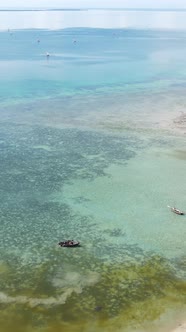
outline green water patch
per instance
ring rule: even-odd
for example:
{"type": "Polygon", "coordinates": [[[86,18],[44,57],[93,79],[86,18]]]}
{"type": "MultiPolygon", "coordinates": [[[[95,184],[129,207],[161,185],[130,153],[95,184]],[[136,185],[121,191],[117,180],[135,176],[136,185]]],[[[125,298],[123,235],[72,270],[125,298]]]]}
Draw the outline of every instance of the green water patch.
{"type": "MultiPolygon", "coordinates": [[[[51,284],[49,276],[51,273],[49,266],[44,264],[39,270],[30,269],[33,285],[27,284],[28,275],[25,274],[25,281],[20,281],[21,285],[28,285],[23,290],[15,290],[14,295],[9,295],[11,291],[4,293],[0,293],[1,311],[0,322],[4,332],[9,332],[15,326],[14,331],[34,331],[52,332],[58,330],[62,332],[73,331],[113,331],[113,327],[116,331],[142,330],[145,325],[149,323],[152,327],[160,316],[169,309],[173,310],[186,304],[186,280],[182,280],[177,277],[175,269],[171,262],[159,256],[155,255],[144,259],[139,263],[136,259],[135,263],[112,264],[100,261],[94,258],[86,257],[84,261],[73,259],[71,261],[71,270],[64,265],[62,270],[51,284]],[[68,277],[65,277],[65,273],[68,273],[68,277]]],[[[7,282],[12,281],[12,275],[5,272],[7,282]]],[[[69,264],[67,257],[66,258],[66,264],[69,264]]]]}
{"type": "Polygon", "coordinates": [[[3,191],[2,197],[6,197],[7,193],[23,192],[27,195],[31,192],[41,191],[47,193],[56,190],[66,182],[73,178],[77,178],[85,177],[91,179],[97,176],[105,176],[104,169],[112,162],[125,162],[134,157],[136,153],[133,149],[142,148],[143,143],[139,141],[136,137],[131,138],[127,136],[120,138],[107,135],[103,135],[100,133],[67,129],[45,128],[37,126],[31,127],[20,125],[16,126],[7,124],[2,126],[1,131],[0,138],[3,142],[0,147],[2,153],[1,168],[1,191],[3,191]],[[90,156],[96,156],[91,159],[90,156]]]}
{"type": "MultiPolygon", "coordinates": [[[[160,163],[157,155],[150,154],[148,159],[143,154],[148,146],[169,146],[169,142],[163,137],[143,140],[131,133],[124,133],[120,136],[111,133],[62,128],[49,127],[27,124],[12,124],[9,120],[1,126],[1,186],[0,190],[1,204],[1,256],[0,273],[1,281],[0,288],[1,324],[3,332],[16,331],[41,331],[45,332],[68,331],[123,331],[131,327],[138,328],[146,321],[155,321],[168,307],[181,306],[185,303],[184,258],[171,262],[154,255],[148,251],[165,244],[164,248],[172,250],[175,259],[175,244],[180,246],[183,253],[184,247],[181,240],[184,235],[183,221],[179,224],[169,218],[166,207],[168,198],[170,202],[173,195],[166,196],[170,191],[170,177],[165,183],[165,175],[171,170],[169,160],[164,162],[160,153],[160,163]],[[66,238],[77,238],[82,243],[80,248],[70,250],[58,247],[57,242],[66,238]],[[160,210],[160,197],[164,197],[163,203],[160,210]]],[[[184,169],[180,168],[179,177],[174,178],[174,193],[185,189],[178,180],[183,178],[184,169]]]]}
{"type": "MultiPolygon", "coordinates": [[[[84,131],[68,129],[45,128],[40,126],[29,126],[19,125],[15,126],[10,123],[7,123],[1,126],[1,131],[0,138],[2,142],[0,146],[1,157],[0,170],[0,178],[1,184],[0,193],[1,203],[0,207],[1,217],[1,225],[2,237],[0,243],[0,247],[2,251],[2,256],[7,256],[7,252],[11,254],[15,262],[19,256],[23,257],[24,264],[40,264],[48,251],[48,247],[56,244],[56,242],[70,236],[79,236],[86,230],[88,234],[92,228],[88,223],[89,217],[85,217],[80,214],[76,217],[76,213],[64,201],[54,202],[53,198],[55,194],[63,190],[64,184],[69,183],[74,179],[86,179],[90,182],[97,177],[107,177],[105,170],[111,163],[126,163],[136,155],[137,147],[144,148],[136,138],[124,137],[120,138],[95,132],[84,131]],[[39,255],[41,260],[37,262],[39,255]]],[[[79,199],[86,201],[86,196],[79,199]]]]}

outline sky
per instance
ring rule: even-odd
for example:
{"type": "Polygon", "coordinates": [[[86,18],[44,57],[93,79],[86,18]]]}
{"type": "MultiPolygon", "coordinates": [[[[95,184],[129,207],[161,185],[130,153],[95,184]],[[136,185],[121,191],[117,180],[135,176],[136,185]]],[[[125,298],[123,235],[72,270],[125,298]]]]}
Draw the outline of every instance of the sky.
{"type": "Polygon", "coordinates": [[[168,8],[166,9],[182,8],[186,9],[186,0],[5,0],[0,0],[0,9],[7,8],[47,8],[97,8],[145,8],[168,8]]]}

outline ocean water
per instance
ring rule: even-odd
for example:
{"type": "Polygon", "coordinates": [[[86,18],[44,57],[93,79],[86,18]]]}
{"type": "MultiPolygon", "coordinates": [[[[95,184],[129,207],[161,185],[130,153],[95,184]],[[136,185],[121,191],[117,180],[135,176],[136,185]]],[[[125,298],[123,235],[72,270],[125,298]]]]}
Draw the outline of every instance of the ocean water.
{"type": "Polygon", "coordinates": [[[186,55],[186,12],[105,10],[47,11],[0,11],[0,20],[0,192],[0,332],[52,332],[56,331],[91,332],[109,331],[124,332],[154,332],[167,331],[178,324],[185,315],[186,293],[186,217],[172,214],[167,205],[176,206],[186,212],[186,191],[185,187],[186,155],[185,93],[186,79],[185,59],[186,55]],[[73,249],[58,247],[58,242],[70,238],[81,241],[81,246],[73,249]]]}

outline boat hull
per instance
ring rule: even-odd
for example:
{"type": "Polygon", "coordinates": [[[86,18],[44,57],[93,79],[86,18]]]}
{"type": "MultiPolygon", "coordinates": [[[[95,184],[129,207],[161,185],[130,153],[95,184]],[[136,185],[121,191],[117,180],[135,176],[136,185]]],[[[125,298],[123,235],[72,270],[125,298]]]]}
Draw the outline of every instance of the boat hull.
{"type": "Polygon", "coordinates": [[[76,241],[75,241],[72,243],[68,243],[61,241],[63,242],[59,242],[59,246],[64,247],[76,247],[80,245],[80,242],[76,241]]]}
{"type": "Polygon", "coordinates": [[[184,215],[184,212],[181,211],[173,208],[171,208],[171,211],[176,214],[180,215],[184,215]]]}

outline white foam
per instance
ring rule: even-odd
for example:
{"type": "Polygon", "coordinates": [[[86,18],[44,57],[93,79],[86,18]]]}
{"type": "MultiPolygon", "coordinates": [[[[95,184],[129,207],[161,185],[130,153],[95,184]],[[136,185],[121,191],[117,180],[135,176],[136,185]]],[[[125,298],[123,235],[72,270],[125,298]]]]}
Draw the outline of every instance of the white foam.
{"type": "Polygon", "coordinates": [[[25,296],[10,296],[2,292],[0,292],[0,303],[6,304],[16,303],[29,305],[31,307],[35,307],[41,305],[48,307],[53,306],[64,304],[69,296],[74,292],[78,294],[82,292],[83,287],[87,286],[91,286],[98,282],[98,281],[100,277],[98,273],[94,272],[90,272],[84,276],[81,276],[80,274],[73,272],[74,273],[71,272],[70,277],[68,272],[64,281],[63,281],[58,278],[53,279],[53,284],[58,287],[60,286],[65,287],[66,287],[62,294],[56,297],[40,298],[32,298],[25,296]],[[67,288],[67,280],[69,280],[70,285],[71,286],[67,288]]]}
{"type": "Polygon", "coordinates": [[[71,295],[74,291],[78,292],[78,290],[72,288],[65,291],[65,292],[57,297],[39,298],[30,298],[26,296],[17,296],[13,297],[6,294],[2,292],[0,292],[0,303],[5,303],[9,304],[12,303],[27,304],[31,307],[35,307],[39,305],[49,306],[53,306],[63,304],[66,302],[67,297],[71,295]]]}

